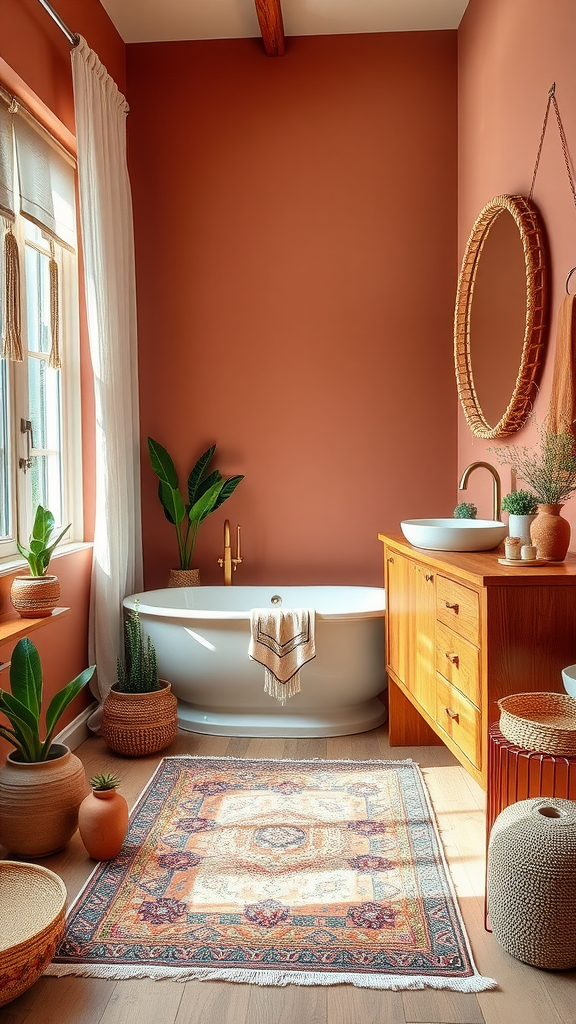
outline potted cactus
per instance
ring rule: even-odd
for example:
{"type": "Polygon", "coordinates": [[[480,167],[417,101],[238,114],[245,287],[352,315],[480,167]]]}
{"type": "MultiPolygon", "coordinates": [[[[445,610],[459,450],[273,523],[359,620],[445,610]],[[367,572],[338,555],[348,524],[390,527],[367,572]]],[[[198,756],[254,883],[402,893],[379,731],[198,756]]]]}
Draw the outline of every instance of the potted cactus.
{"type": "Polygon", "coordinates": [[[79,830],[84,845],[90,857],[95,860],[108,860],[118,856],[127,832],[129,816],[126,799],[116,791],[121,781],[115,774],[103,773],[90,778],[92,790],[84,799],[79,809],[79,830]]]}
{"type": "Polygon", "coordinates": [[[111,689],[104,703],[101,732],[109,747],[117,753],[127,756],[140,756],[157,752],[166,748],[174,739],[177,729],[177,701],[171,690],[171,683],[158,678],[156,654],[151,638],[143,633],[139,610],[139,600],[135,599],[134,609],[125,618],[125,629],[124,660],[117,659],[117,682],[111,689]]]}
{"type": "Polygon", "coordinates": [[[60,584],[56,575],[48,575],[47,571],[53,551],[70,527],[70,523],[55,536],[55,519],[51,511],[38,504],[28,549],[17,541],[18,552],[28,561],[29,573],[16,576],[13,581],[10,596],[13,607],[23,618],[36,618],[49,616],[57,605],[60,598],[60,584]]]}

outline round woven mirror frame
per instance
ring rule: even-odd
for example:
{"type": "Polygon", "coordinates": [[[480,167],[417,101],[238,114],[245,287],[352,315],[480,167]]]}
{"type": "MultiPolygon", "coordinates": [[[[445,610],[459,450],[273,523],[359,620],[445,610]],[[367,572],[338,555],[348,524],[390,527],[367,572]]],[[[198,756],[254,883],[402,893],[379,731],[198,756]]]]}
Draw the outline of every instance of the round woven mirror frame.
{"type": "Polygon", "coordinates": [[[459,277],[455,310],[454,333],[454,353],[458,394],[469,428],[475,436],[487,439],[503,437],[513,433],[523,425],[532,408],[534,389],[541,371],[547,336],[548,295],[547,290],[544,234],[536,207],[530,200],[522,196],[501,195],[494,198],[485,206],[475,223],[466,246],[459,277]],[[474,386],[470,331],[471,309],[476,274],[481,253],[491,225],[505,209],[512,215],[518,228],[523,247],[526,277],[526,310],[524,338],[520,365],[512,396],[504,413],[496,425],[489,424],[482,411],[474,386]]]}

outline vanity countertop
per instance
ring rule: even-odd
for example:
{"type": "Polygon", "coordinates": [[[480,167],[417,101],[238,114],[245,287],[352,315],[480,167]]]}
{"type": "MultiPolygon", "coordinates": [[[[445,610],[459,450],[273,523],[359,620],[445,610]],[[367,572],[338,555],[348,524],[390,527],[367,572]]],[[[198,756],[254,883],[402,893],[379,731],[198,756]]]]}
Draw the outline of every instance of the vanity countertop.
{"type": "Polygon", "coordinates": [[[452,567],[459,578],[466,578],[469,582],[479,586],[537,586],[545,583],[546,586],[576,586],[576,552],[568,552],[565,561],[556,563],[549,562],[545,565],[523,566],[508,566],[500,564],[497,559],[504,557],[504,544],[492,551],[473,552],[438,551],[415,547],[404,538],[403,533],[378,534],[378,538],[384,543],[390,543],[409,556],[423,560],[438,571],[449,573],[452,567]]]}

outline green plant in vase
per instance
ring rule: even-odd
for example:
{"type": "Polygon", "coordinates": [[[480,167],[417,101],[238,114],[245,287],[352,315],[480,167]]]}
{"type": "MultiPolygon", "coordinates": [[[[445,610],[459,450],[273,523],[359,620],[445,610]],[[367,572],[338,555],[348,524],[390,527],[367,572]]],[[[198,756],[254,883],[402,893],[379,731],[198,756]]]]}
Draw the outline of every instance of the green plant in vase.
{"type": "MultiPolygon", "coordinates": [[[[542,426],[538,426],[539,443],[532,447],[517,445],[499,446],[491,450],[500,464],[511,466],[517,477],[529,486],[533,497],[537,504],[537,514],[530,527],[530,539],[537,548],[539,558],[552,561],[563,561],[569,548],[571,530],[570,525],[560,514],[564,503],[576,492],[576,441],[571,432],[554,433],[542,426]]],[[[512,502],[512,496],[505,496],[512,502]]]]}
{"type": "Polygon", "coordinates": [[[124,650],[124,663],[117,658],[117,679],[116,688],[119,692],[128,693],[148,693],[161,689],[158,677],[156,651],[149,635],[144,639],[139,613],[139,602],[137,598],[134,603],[134,609],[130,612],[125,621],[124,650]]]}
{"type": "Polygon", "coordinates": [[[177,472],[172,459],[164,447],[149,437],[148,446],[152,467],[159,480],[158,493],[166,518],[175,527],[178,549],[180,570],[191,570],[193,555],[199,527],[209,514],[215,511],[231,496],[244,476],[238,475],[225,479],[218,470],[207,472],[216,450],[216,444],[209,447],[200,457],[192,468],[187,481],[187,500],[180,492],[177,472]]]}
{"type": "Polygon", "coordinates": [[[520,490],[511,492],[503,497],[502,502],[502,509],[511,515],[516,516],[529,516],[537,513],[538,499],[535,494],[521,488],[520,490]]]}

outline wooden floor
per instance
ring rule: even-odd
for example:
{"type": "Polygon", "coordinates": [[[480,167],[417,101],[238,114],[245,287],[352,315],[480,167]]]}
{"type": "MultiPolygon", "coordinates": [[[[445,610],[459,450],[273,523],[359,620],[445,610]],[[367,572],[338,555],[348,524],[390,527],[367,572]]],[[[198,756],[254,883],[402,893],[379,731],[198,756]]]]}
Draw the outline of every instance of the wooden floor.
{"type": "MultiPolygon", "coordinates": [[[[479,972],[498,981],[499,989],[474,995],[430,990],[399,992],[364,990],[345,985],[321,987],[262,987],[222,982],[119,981],[72,977],[40,979],[29,991],[0,1010],[0,1024],[225,1024],[483,1024],[576,1024],[576,972],[543,972],[524,965],[505,954],[483,927],[484,844],[484,795],[444,747],[389,748],[386,726],[357,736],[318,739],[258,739],[211,737],[181,732],[168,753],[214,754],[241,757],[364,759],[411,757],[422,766],[479,972]]],[[[85,763],[87,775],[112,770],[123,778],[122,791],[132,805],[161,757],[132,760],[114,757],[99,738],[90,738],[76,751],[85,763]]],[[[65,851],[41,862],[62,875],[73,899],[94,866],[87,856],[77,833],[65,851]]]]}

